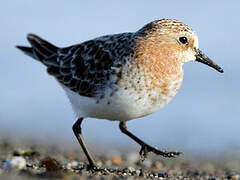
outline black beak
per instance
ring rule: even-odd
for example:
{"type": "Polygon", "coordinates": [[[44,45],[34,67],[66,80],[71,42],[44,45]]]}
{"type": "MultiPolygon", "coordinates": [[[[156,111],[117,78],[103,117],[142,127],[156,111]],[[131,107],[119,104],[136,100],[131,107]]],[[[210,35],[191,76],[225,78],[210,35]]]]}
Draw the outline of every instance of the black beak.
{"type": "Polygon", "coordinates": [[[219,72],[223,73],[224,72],[223,69],[216,64],[209,58],[203,53],[198,49],[197,51],[196,49],[196,56],[195,54],[196,60],[196,61],[200,62],[209,66],[215,69],[219,72]]]}

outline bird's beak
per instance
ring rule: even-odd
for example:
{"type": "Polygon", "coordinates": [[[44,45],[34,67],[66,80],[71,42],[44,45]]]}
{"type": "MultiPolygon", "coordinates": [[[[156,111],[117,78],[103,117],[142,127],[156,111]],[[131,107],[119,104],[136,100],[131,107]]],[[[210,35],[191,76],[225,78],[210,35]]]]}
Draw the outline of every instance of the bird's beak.
{"type": "Polygon", "coordinates": [[[209,66],[215,69],[219,72],[223,73],[224,72],[223,69],[216,64],[209,58],[203,53],[198,49],[196,51],[196,56],[195,54],[196,60],[196,61],[200,62],[209,66]]]}

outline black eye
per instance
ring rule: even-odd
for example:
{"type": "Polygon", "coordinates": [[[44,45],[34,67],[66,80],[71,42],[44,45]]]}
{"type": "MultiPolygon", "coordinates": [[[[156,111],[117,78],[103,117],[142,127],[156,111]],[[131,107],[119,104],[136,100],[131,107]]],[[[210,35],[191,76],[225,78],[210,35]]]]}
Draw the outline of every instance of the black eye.
{"type": "Polygon", "coordinates": [[[188,42],[188,41],[187,37],[180,37],[179,40],[182,44],[187,44],[188,42]]]}

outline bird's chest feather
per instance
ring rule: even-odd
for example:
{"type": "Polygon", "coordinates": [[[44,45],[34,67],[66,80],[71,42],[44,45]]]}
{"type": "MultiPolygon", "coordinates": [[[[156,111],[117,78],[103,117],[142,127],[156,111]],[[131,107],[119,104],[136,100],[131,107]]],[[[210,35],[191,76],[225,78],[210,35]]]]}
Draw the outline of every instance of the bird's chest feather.
{"type": "Polygon", "coordinates": [[[153,65],[146,64],[144,65],[140,65],[136,63],[130,63],[125,66],[122,72],[122,76],[118,83],[119,90],[114,97],[121,102],[122,106],[122,110],[129,114],[129,117],[135,118],[145,116],[154,112],[163,107],[175,96],[179,89],[182,83],[183,73],[180,69],[177,73],[173,70],[169,69],[161,70],[162,65],[161,63],[153,65]],[[173,74],[168,72],[173,71],[173,74]]]}
{"type": "Polygon", "coordinates": [[[83,97],[64,87],[70,100],[77,117],[89,117],[112,120],[129,120],[145,116],[151,114],[165,106],[175,95],[181,85],[182,79],[177,78],[177,79],[166,82],[161,83],[161,88],[156,86],[150,81],[148,76],[141,75],[140,69],[132,69],[131,72],[127,71],[123,71],[122,77],[115,86],[117,86],[113,88],[109,87],[105,89],[105,96],[101,99],[97,98],[93,98],[83,97]]]}

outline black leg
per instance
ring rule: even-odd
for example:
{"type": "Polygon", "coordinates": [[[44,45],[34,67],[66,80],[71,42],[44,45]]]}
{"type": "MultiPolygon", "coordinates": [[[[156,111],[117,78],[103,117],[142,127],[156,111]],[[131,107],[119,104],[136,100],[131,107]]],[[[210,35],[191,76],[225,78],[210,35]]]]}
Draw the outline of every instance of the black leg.
{"type": "Polygon", "coordinates": [[[160,155],[164,157],[168,157],[170,158],[175,157],[181,154],[181,152],[172,152],[162,151],[155,148],[149,145],[143,141],[127,130],[126,123],[125,121],[121,121],[119,124],[119,129],[120,127],[121,132],[125,134],[131,138],[141,146],[141,149],[139,153],[140,153],[142,160],[145,160],[147,158],[148,152],[152,152],[158,155],[160,155]]]}
{"type": "Polygon", "coordinates": [[[79,118],[72,127],[73,131],[75,135],[78,140],[78,141],[84,152],[89,162],[89,168],[92,169],[97,169],[97,167],[87,148],[85,143],[82,137],[81,130],[81,124],[83,120],[83,118],[79,118]]]}

